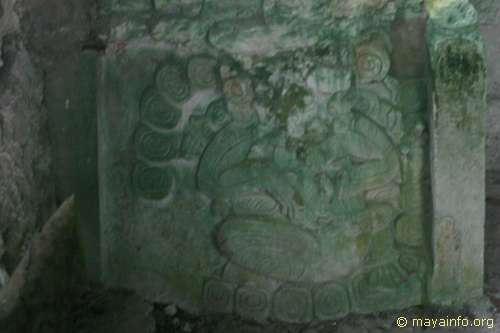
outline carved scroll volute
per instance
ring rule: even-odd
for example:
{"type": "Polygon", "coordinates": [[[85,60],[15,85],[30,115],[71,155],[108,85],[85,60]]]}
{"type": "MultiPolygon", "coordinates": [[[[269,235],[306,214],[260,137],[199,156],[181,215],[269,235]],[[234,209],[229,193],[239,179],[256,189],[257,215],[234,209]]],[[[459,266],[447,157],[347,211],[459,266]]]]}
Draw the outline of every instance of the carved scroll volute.
{"type": "Polygon", "coordinates": [[[385,79],[389,72],[391,64],[390,60],[391,46],[387,36],[380,33],[375,33],[366,35],[368,36],[356,46],[356,65],[358,80],[362,83],[370,83],[378,81],[382,81],[385,79]]]}
{"type": "Polygon", "coordinates": [[[426,5],[429,17],[428,26],[428,46],[430,51],[433,81],[433,108],[431,118],[431,142],[432,192],[433,202],[432,249],[434,266],[429,285],[429,299],[435,303],[443,303],[462,302],[482,294],[483,281],[484,223],[484,146],[485,142],[484,127],[484,116],[486,109],[486,77],[485,60],[482,41],[477,25],[477,13],[467,0],[427,0],[426,5]],[[454,220],[454,237],[448,237],[450,220],[454,220]],[[450,280],[457,281],[457,287],[451,291],[449,287],[450,280]],[[467,240],[454,245],[449,242],[455,239],[467,240]],[[448,216],[452,219],[442,219],[441,216],[448,216]]]}

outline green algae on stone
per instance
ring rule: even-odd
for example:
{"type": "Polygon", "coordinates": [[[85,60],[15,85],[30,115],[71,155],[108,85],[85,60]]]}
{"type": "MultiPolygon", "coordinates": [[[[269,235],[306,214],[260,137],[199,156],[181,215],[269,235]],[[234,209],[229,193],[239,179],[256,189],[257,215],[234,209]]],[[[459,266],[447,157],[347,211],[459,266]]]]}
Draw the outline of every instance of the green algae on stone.
{"type": "MultiPolygon", "coordinates": [[[[395,20],[422,19],[421,1],[396,2],[387,0],[315,1],[204,1],[157,1],[145,16],[146,32],[132,27],[141,15],[130,11],[130,31],[123,25],[111,26],[112,43],[103,60],[100,86],[103,90],[99,108],[103,279],[113,285],[131,287],[154,299],[174,301],[194,312],[237,313],[250,319],[295,322],[336,319],[353,312],[365,313],[422,304],[427,297],[426,283],[432,271],[434,236],[429,230],[430,216],[434,219],[429,184],[431,164],[427,156],[433,129],[428,125],[431,79],[426,71],[417,78],[393,69],[394,55],[402,41],[391,38],[395,20]]],[[[436,68],[434,81],[461,91],[472,82],[480,82],[482,72],[480,52],[463,57],[464,51],[453,43],[442,72],[436,68]],[[462,81],[455,82],[455,73],[461,73],[462,81]]],[[[439,236],[446,241],[459,227],[448,222],[439,236]]],[[[441,38],[440,24],[434,24],[430,36],[441,38]]],[[[467,25],[453,21],[446,31],[467,25]]],[[[445,244],[440,250],[449,252],[455,243],[445,244]]],[[[455,270],[444,268],[443,274],[454,275],[455,270]]],[[[447,294],[444,287],[433,295],[447,294]]],[[[457,264],[462,258],[449,256],[457,264]]],[[[431,43],[432,52],[440,47],[431,43]]]]}
{"type": "Polygon", "coordinates": [[[433,93],[434,106],[431,115],[431,124],[433,129],[431,141],[431,154],[434,221],[432,227],[433,272],[429,281],[429,299],[435,303],[446,304],[459,303],[482,294],[483,290],[484,216],[484,192],[485,152],[484,116],[486,109],[486,74],[483,42],[477,30],[477,13],[468,1],[435,0],[426,2],[430,18],[428,38],[434,86],[433,93]]]}

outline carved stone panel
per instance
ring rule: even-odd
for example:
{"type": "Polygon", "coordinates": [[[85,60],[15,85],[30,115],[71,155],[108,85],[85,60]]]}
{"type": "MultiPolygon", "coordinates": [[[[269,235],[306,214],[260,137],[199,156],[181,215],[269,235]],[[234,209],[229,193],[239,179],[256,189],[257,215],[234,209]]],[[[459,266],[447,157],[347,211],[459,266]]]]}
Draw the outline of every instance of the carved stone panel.
{"type": "MultiPolygon", "coordinates": [[[[274,319],[287,322],[336,319],[352,312],[369,312],[420,304],[429,260],[425,247],[424,224],[429,212],[424,199],[428,181],[426,102],[419,108],[410,102],[425,95],[428,81],[400,79],[390,73],[394,48],[388,23],[369,30],[351,28],[352,37],[333,25],[321,42],[313,43],[295,30],[280,31],[285,24],[279,16],[296,16],[298,24],[312,31],[311,22],[321,22],[324,15],[316,8],[297,1],[296,6],[306,6],[313,18],[297,11],[286,11],[293,1],[206,1],[198,8],[195,1],[179,1],[178,11],[163,26],[184,24],[182,41],[178,30],[157,30],[163,42],[142,38],[130,41],[123,49],[110,48],[103,60],[99,115],[102,246],[104,280],[113,285],[131,287],[157,300],[172,300],[195,312],[234,313],[257,320],[274,319]],[[279,32],[284,37],[270,47],[266,44],[279,32]]],[[[177,2],[155,1],[156,11],[168,11],[177,2]]],[[[387,11],[385,1],[379,1],[378,11],[387,11]]]]}

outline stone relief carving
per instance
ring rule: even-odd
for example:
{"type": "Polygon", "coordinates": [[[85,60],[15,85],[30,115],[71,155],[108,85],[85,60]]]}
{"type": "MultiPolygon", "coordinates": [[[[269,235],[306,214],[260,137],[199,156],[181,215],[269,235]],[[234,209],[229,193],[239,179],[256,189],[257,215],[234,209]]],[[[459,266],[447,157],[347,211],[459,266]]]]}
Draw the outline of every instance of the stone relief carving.
{"type": "MultiPolygon", "coordinates": [[[[322,1],[309,2],[272,0],[242,1],[155,0],[147,4],[149,11],[166,16],[148,26],[151,40],[162,45],[148,59],[149,45],[138,55],[145,74],[136,85],[129,78],[133,97],[123,102],[124,123],[134,128],[115,135],[120,151],[112,157],[110,178],[111,196],[117,205],[116,222],[127,232],[113,253],[123,261],[131,260],[145,265],[114,279],[127,284],[142,269],[159,279],[158,285],[172,285],[171,296],[192,309],[225,313],[236,312],[242,316],[260,320],[272,318],[290,322],[335,319],[352,312],[363,312],[419,304],[427,266],[423,226],[429,208],[422,198],[426,185],[427,123],[404,103],[400,79],[392,76],[391,65],[393,47],[384,24],[373,24],[373,29],[348,25],[354,36],[323,37],[324,32],[306,35],[332,16],[317,8],[331,8],[322,1]],[[290,20],[298,24],[290,28],[290,20]]],[[[383,0],[352,7],[352,2],[335,6],[346,12],[362,13],[366,6],[391,18],[395,9],[383,0]]],[[[116,63],[127,65],[127,47],[121,54],[111,55],[116,63]]],[[[334,24],[338,23],[345,14],[334,14],[334,24]]]]}
{"type": "MultiPolygon", "coordinates": [[[[368,33],[354,48],[354,62],[350,62],[349,49],[317,59],[304,72],[298,59],[296,68],[282,69],[280,75],[292,77],[288,82],[270,79],[265,82],[240,67],[236,60],[201,54],[184,57],[171,53],[158,65],[151,83],[142,93],[137,124],[133,138],[135,162],[131,176],[134,196],[171,212],[161,234],[169,242],[181,245],[187,237],[197,237],[189,228],[189,216],[198,216],[209,228],[208,238],[219,263],[215,267],[196,261],[207,272],[205,281],[199,286],[205,310],[225,313],[234,311],[243,316],[264,320],[270,317],[289,322],[303,322],[315,319],[337,319],[352,311],[369,312],[384,304],[388,307],[403,302],[400,295],[419,295],[425,266],[420,248],[422,237],[413,242],[398,243],[395,235],[399,220],[407,207],[401,196],[403,185],[403,155],[400,145],[404,133],[397,81],[389,76],[391,45],[383,32],[368,33]],[[198,206],[181,208],[190,200],[198,206]]],[[[180,275],[189,270],[173,256],[169,256],[180,275]]],[[[417,205],[412,214],[421,214],[422,207],[417,205]]]]}

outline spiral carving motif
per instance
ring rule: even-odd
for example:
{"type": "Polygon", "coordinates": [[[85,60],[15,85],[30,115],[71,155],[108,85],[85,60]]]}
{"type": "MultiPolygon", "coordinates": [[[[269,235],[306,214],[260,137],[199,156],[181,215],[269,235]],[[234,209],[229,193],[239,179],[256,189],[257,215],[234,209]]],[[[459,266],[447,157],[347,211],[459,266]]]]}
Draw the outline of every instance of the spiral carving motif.
{"type": "Polygon", "coordinates": [[[231,118],[227,109],[224,99],[218,99],[210,104],[207,109],[207,115],[209,119],[211,125],[216,128],[220,128],[221,127],[231,120],[231,118]]]}
{"type": "Polygon", "coordinates": [[[236,297],[236,310],[240,315],[245,316],[252,318],[259,317],[264,317],[267,315],[268,305],[268,298],[266,294],[262,291],[246,287],[238,289],[236,297]]]}
{"type": "Polygon", "coordinates": [[[142,118],[146,123],[159,127],[163,129],[171,129],[175,127],[178,123],[181,117],[181,110],[169,103],[164,100],[162,96],[155,92],[147,91],[143,97],[143,100],[141,104],[141,108],[142,118]]]}
{"type": "Polygon", "coordinates": [[[170,160],[176,156],[178,148],[178,138],[173,134],[160,134],[145,127],[140,127],[135,136],[137,153],[142,157],[150,161],[157,162],[162,162],[170,160]]]}
{"type": "Polygon", "coordinates": [[[156,84],[159,91],[166,94],[170,98],[174,101],[179,102],[183,102],[187,100],[190,96],[191,90],[189,82],[182,63],[174,61],[171,61],[166,64],[157,72],[156,77],[156,84]]]}
{"type": "Polygon", "coordinates": [[[164,198],[169,194],[172,184],[172,178],[167,169],[158,168],[154,167],[150,167],[140,162],[136,167],[133,174],[133,181],[134,187],[138,194],[140,196],[146,199],[153,200],[160,200],[164,198]]]}
{"type": "Polygon", "coordinates": [[[372,45],[365,45],[359,47],[356,52],[357,59],[356,61],[359,80],[363,83],[375,82],[384,80],[390,69],[390,58],[388,52],[382,48],[372,45]]]}

